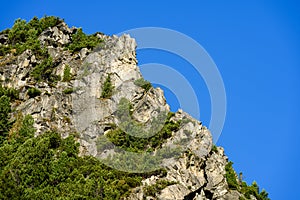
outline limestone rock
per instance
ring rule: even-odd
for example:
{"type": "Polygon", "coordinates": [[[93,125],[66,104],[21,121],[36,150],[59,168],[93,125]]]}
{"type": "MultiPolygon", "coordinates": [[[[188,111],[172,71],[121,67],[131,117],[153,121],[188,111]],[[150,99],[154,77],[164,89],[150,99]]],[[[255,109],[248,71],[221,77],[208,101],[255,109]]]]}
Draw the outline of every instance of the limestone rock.
{"type": "MultiPolygon", "coordinates": [[[[49,130],[55,130],[65,137],[71,134],[75,134],[77,140],[80,144],[80,155],[91,155],[106,159],[110,155],[114,155],[116,151],[113,146],[109,145],[102,151],[97,146],[97,140],[108,132],[112,127],[122,125],[122,120],[116,115],[120,101],[125,98],[130,102],[132,119],[144,125],[145,130],[151,128],[153,121],[159,117],[162,112],[168,113],[170,109],[164,97],[163,91],[159,88],[153,88],[146,90],[135,84],[135,81],[142,78],[137,62],[135,49],[137,45],[134,39],[128,35],[116,36],[109,36],[99,33],[95,35],[104,40],[104,43],[93,50],[84,48],[78,53],[72,54],[62,47],[71,42],[71,34],[76,32],[77,28],[69,28],[64,22],[42,32],[39,38],[42,45],[46,47],[53,60],[54,66],[52,74],[59,78],[53,82],[45,81],[37,82],[29,75],[40,62],[30,50],[26,50],[20,55],[15,57],[11,55],[1,59],[0,78],[3,86],[14,87],[20,91],[19,101],[13,105],[15,112],[19,112],[32,115],[35,121],[36,135],[44,133],[49,130]],[[103,98],[104,84],[109,76],[112,86],[111,96],[103,98]],[[63,82],[65,70],[68,65],[71,69],[71,80],[63,82]],[[34,97],[28,95],[28,88],[36,88],[41,94],[34,97]]],[[[223,149],[219,147],[216,151],[212,151],[213,144],[210,132],[202,123],[194,119],[182,110],[178,110],[170,120],[179,124],[178,130],[172,132],[172,134],[160,148],[165,149],[181,149],[178,157],[166,157],[162,159],[162,164],[166,169],[165,176],[153,176],[142,181],[143,185],[134,189],[127,199],[137,200],[142,199],[180,200],[187,199],[199,200],[214,199],[219,200],[224,199],[237,200],[243,195],[236,191],[230,191],[225,176],[225,167],[228,162],[223,149]],[[172,183],[152,196],[146,195],[145,188],[156,184],[162,180],[172,183]]],[[[5,44],[8,36],[1,34],[0,39],[1,46],[5,44]]],[[[156,150],[153,154],[158,154],[160,150],[156,150]]]]}

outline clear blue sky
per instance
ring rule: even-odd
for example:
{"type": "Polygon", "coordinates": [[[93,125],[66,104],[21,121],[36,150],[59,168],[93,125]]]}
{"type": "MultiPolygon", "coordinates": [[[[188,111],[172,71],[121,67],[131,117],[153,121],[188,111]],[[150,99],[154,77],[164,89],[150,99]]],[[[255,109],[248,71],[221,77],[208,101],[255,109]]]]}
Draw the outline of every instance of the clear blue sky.
{"type": "MultiPolygon", "coordinates": [[[[271,199],[281,200],[286,199],[300,199],[300,193],[298,189],[300,177],[299,122],[300,116],[299,95],[300,55],[300,4],[296,1],[287,0],[245,1],[153,1],[88,1],[53,0],[45,1],[29,0],[25,1],[15,0],[1,2],[0,23],[1,30],[12,26],[15,19],[20,18],[28,20],[35,16],[41,17],[45,14],[59,16],[72,26],[83,27],[84,31],[88,33],[99,31],[108,34],[118,33],[133,28],[149,26],[155,26],[173,29],[181,32],[193,38],[205,48],[217,65],[224,81],[227,97],[227,114],[224,128],[217,144],[224,147],[227,155],[234,163],[236,171],[242,171],[247,182],[257,181],[260,186],[269,192],[271,199]]],[[[189,64],[179,58],[166,52],[150,51],[138,52],[139,63],[155,62],[183,68],[189,64]]],[[[209,124],[210,114],[210,101],[207,89],[203,81],[199,79],[201,103],[201,119],[205,124],[209,124]]],[[[176,109],[176,102],[171,95],[168,99],[172,109],[176,109]]],[[[189,76],[188,70],[185,76],[189,76]]]]}

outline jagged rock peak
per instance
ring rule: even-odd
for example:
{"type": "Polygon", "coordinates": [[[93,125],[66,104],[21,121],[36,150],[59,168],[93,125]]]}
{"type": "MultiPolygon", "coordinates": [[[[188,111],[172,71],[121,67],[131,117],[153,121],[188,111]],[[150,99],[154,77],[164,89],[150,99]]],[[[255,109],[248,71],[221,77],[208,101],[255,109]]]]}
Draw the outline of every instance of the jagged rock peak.
{"type": "Polygon", "coordinates": [[[154,174],[150,177],[144,178],[141,185],[134,188],[126,198],[134,200],[144,199],[179,200],[201,200],[214,199],[218,200],[265,199],[258,192],[249,192],[251,188],[243,183],[237,176],[224,153],[224,148],[213,146],[212,137],[208,129],[200,122],[181,110],[172,114],[161,89],[152,87],[150,83],[144,80],[137,65],[135,40],[128,35],[116,36],[110,36],[100,33],[85,35],[80,28],[69,28],[66,23],[60,20],[48,20],[49,25],[40,30],[33,24],[16,21],[29,29],[33,31],[31,37],[25,34],[24,38],[18,38],[18,32],[4,31],[0,33],[0,79],[2,87],[13,88],[19,92],[18,99],[12,102],[13,111],[12,122],[17,116],[19,112],[33,117],[37,136],[50,130],[58,132],[64,138],[72,134],[80,144],[80,156],[91,155],[98,158],[107,165],[113,168],[132,173],[149,172],[162,168],[166,171],[162,174],[154,174]],[[126,165],[132,159],[131,164],[126,165]],[[150,160],[148,164],[144,163],[150,160]]]}

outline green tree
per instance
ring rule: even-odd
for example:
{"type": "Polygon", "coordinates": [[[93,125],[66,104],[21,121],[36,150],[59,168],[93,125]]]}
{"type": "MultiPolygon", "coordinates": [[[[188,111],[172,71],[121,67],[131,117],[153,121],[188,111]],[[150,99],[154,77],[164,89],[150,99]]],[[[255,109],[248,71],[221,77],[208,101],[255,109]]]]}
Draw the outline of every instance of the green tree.
{"type": "Polygon", "coordinates": [[[8,135],[9,127],[10,129],[9,116],[10,111],[11,113],[10,98],[4,95],[0,97],[0,145],[5,141],[8,135]]]}
{"type": "Polygon", "coordinates": [[[34,68],[31,74],[35,79],[35,80],[40,81],[50,80],[52,73],[53,67],[54,69],[52,58],[49,56],[48,58],[44,60],[38,65],[34,68]]]}
{"type": "Polygon", "coordinates": [[[110,98],[112,96],[114,87],[111,80],[110,74],[109,74],[106,79],[103,85],[102,89],[101,98],[110,98]]]}
{"type": "Polygon", "coordinates": [[[73,53],[75,53],[79,51],[83,48],[86,48],[91,49],[95,47],[103,41],[94,35],[87,35],[83,32],[81,28],[79,28],[76,32],[76,33],[71,36],[72,40],[72,42],[65,48],[71,51],[73,53]]]}
{"type": "Polygon", "coordinates": [[[34,124],[34,120],[32,116],[30,115],[26,115],[23,120],[22,125],[19,131],[18,135],[17,142],[22,143],[26,141],[28,139],[33,137],[35,132],[34,124]]]}
{"type": "Polygon", "coordinates": [[[71,79],[72,78],[71,69],[69,65],[66,65],[64,69],[63,81],[65,82],[69,82],[71,79]]]}
{"type": "Polygon", "coordinates": [[[27,33],[28,31],[28,27],[26,26],[26,22],[25,20],[17,19],[14,23],[14,24],[8,35],[8,38],[11,44],[13,45],[20,44],[25,42],[28,35],[27,33]]]}
{"type": "Polygon", "coordinates": [[[232,163],[231,161],[227,163],[225,167],[226,172],[225,176],[229,187],[231,189],[235,189],[235,190],[239,189],[239,187],[236,176],[235,172],[232,166],[233,165],[233,161],[232,163]]]}

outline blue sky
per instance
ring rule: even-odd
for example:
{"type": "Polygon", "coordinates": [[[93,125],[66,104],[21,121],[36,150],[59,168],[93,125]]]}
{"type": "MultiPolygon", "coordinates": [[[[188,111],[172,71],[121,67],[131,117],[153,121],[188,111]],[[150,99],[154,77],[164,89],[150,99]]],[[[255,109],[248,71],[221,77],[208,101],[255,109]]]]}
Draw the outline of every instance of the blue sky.
{"type": "MultiPolygon", "coordinates": [[[[223,132],[216,144],[224,147],[229,159],[233,161],[236,171],[242,171],[247,182],[257,181],[260,186],[268,191],[271,199],[300,199],[300,194],[298,190],[300,174],[299,128],[300,110],[299,102],[300,98],[299,90],[300,60],[300,4],[293,0],[242,1],[190,1],[111,1],[74,1],[66,0],[36,1],[30,0],[26,1],[17,0],[1,2],[0,23],[1,30],[12,26],[15,19],[20,18],[28,20],[35,16],[51,15],[60,16],[71,26],[83,27],[86,33],[101,32],[108,34],[115,34],[129,29],[148,26],[169,28],[183,33],[191,37],[204,47],[218,67],[224,82],[227,98],[227,114],[223,132]]],[[[165,64],[177,68],[189,79],[192,75],[189,69],[189,63],[175,55],[165,52],[152,50],[138,51],[139,64],[154,62],[165,64]]],[[[190,78],[192,84],[197,86],[199,91],[197,95],[201,106],[201,120],[207,125],[210,119],[210,97],[205,84],[199,76],[196,80],[190,78]]],[[[178,105],[172,95],[167,95],[168,102],[174,110],[178,105]]]]}

